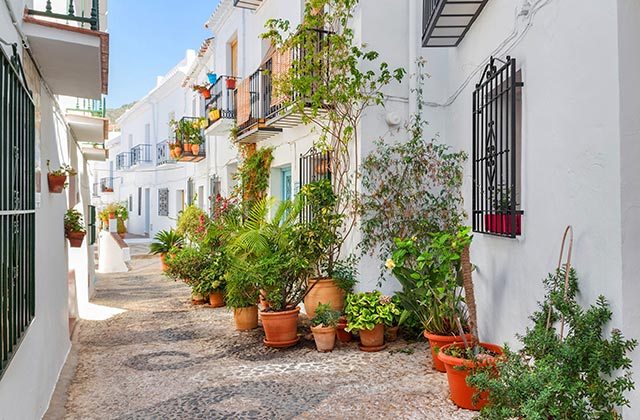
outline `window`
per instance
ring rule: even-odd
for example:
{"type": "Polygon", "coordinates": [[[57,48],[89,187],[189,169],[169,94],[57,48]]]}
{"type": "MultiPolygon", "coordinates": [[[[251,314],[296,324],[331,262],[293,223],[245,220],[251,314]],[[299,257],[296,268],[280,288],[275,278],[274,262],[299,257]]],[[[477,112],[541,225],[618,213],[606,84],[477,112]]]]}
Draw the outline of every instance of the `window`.
{"type": "Polygon", "coordinates": [[[521,110],[522,106],[521,93],[522,88],[521,75],[517,71],[515,58],[507,57],[504,62],[496,58],[492,58],[473,94],[473,140],[472,155],[473,169],[472,222],[474,232],[513,238],[521,234],[521,228],[523,212],[520,208],[521,164],[521,110]]]}
{"type": "Polygon", "coordinates": [[[202,209],[204,208],[204,195],[205,197],[204,190],[204,186],[199,186],[198,189],[198,194],[197,198],[198,202],[198,207],[202,209]]]}
{"type": "Polygon", "coordinates": [[[292,176],[291,167],[287,165],[287,167],[280,169],[281,173],[281,199],[284,201],[290,200],[293,198],[292,191],[292,176]]]}
{"type": "MultiPolygon", "coordinates": [[[[308,152],[300,157],[300,179],[299,188],[301,188],[305,185],[325,179],[331,180],[330,153],[320,151],[312,147],[308,152]]],[[[301,213],[301,220],[309,221],[313,219],[313,211],[310,206],[306,206],[301,213]]]]}
{"type": "Polygon", "coordinates": [[[133,136],[134,135],[130,134],[128,136],[128,146],[127,150],[130,150],[133,146],[133,136]]]}
{"type": "Polygon", "coordinates": [[[163,188],[158,190],[158,216],[169,216],[169,188],[163,188]]]}
{"type": "Polygon", "coordinates": [[[138,188],[138,216],[141,216],[142,212],[142,188],[138,188]]]}
{"type": "Polygon", "coordinates": [[[35,229],[36,183],[35,160],[35,108],[25,81],[20,76],[20,61],[17,55],[12,61],[5,55],[4,50],[0,47],[0,84],[2,84],[2,93],[0,100],[0,202],[0,378],[4,372],[20,343],[35,315],[35,229]]]}
{"type": "Polygon", "coordinates": [[[238,77],[238,42],[237,37],[229,42],[229,66],[228,71],[231,76],[238,77]]]}
{"type": "Polygon", "coordinates": [[[185,197],[184,190],[177,190],[176,193],[176,214],[179,214],[183,209],[184,211],[185,204],[185,200],[184,202],[185,197]]]}
{"type": "Polygon", "coordinates": [[[187,202],[186,200],[187,205],[189,205],[193,203],[194,197],[194,184],[193,179],[189,178],[187,182],[187,202]]]}
{"type": "Polygon", "coordinates": [[[128,202],[128,210],[129,212],[133,212],[133,196],[131,195],[129,195],[128,202]]]}

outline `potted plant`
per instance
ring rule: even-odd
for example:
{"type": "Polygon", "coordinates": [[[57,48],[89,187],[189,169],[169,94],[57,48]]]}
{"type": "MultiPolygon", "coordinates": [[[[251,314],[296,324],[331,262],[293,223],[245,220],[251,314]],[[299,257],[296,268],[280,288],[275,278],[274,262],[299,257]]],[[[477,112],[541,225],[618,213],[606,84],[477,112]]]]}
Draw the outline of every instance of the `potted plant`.
{"type": "Polygon", "coordinates": [[[181,248],[183,243],[183,237],[172,229],[168,230],[163,230],[158,232],[154,237],[154,241],[150,245],[150,253],[154,255],[160,255],[162,269],[165,273],[168,268],[165,260],[167,255],[173,250],[181,248]]]}
{"type": "Polygon", "coordinates": [[[361,344],[359,346],[362,351],[373,352],[382,350],[386,347],[384,339],[384,327],[385,323],[391,322],[394,315],[399,315],[399,311],[395,306],[390,297],[382,295],[380,291],[374,291],[372,292],[365,292],[347,295],[345,312],[347,317],[348,322],[347,331],[351,331],[355,330],[359,332],[361,344]]]}
{"type": "Polygon", "coordinates": [[[107,214],[109,220],[113,220],[116,219],[116,215],[118,210],[119,204],[114,202],[115,203],[108,203],[104,210],[107,214]]]}
{"type": "Polygon", "coordinates": [[[311,320],[311,330],[313,334],[317,349],[320,352],[325,352],[332,351],[335,345],[336,333],[336,327],[340,316],[340,312],[336,311],[328,304],[319,303],[315,311],[315,315],[311,320]]]}
{"type": "Polygon", "coordinates": [[[211,97],[211,93],[209,90],[207,86],[203,85],[194,84],[192,87],[193,90],[200,93],[203,97],[204,99],[208,99],[211,97]]]}
{"type": "Polygon", "coordinates": [[[544,280],[546,295],[530,318],[533,325],[527,328],[525,334],[518,336],[522,344],[521,351],[514,351],[505,345],[504,355],[496,360],[495,366],[483,365],[471,371],[466,383],[479,391],[481,395],[488,392],[490,403],[482,408],[482,418],[516,418],[621,419],[620,407],[630,406],[627,392],[633,389],[632,362],[629,355],[637,346],[637,341],[626,339],[620,330],[611,326],[612,312],[608,301],[601,295],[594,304],[584,308],[578,301],[580,293],[578,277],[575,270],[565,265],[544,280]]]}
{"type": "Polygon", "coordinates": [[[187,245],[185,244],[182,248],[173,250],[167,255],[165,260],[167,267],[165,274],[177,281],[179,280],[184,282],[192,288],[192,302],[195,304],[204,304],[209,297],[205,294],[208,288],[202,284],[208,281],[206,273],[211,263],[211,251],[201,244],[191,242],[187,245]]]}
{"type": "Polygon", "coordinates": [[[235,77],[227,76],[226,79],[226,87],[228,90],[232,90],[236,89],[236,79],[235,77]]]}
{"type": "Polygon", "coordinates": [[[217,74],[215,73],[209,72],[208,74],[207,72],[207,77],[210,84],[213,85],[216,83],[217,79],[217,74]]]}
{"type": "Polygon", "coordinates": [[[50,160],[47,160],[48,175],[47,173],[49,191],[52,193],[61,193],[67,185],[66,181],[68,176],[75,176],[77,173],[71,166],[67,165],[62,165],[59,169],[55,170],[51,170],[50,165],[50,160]]]}
{"type": "Polygon", "coordinates": [[[300,253],[294,242],[298,226],[299,214],[302,203],[299,195],[294,202],[282,201],[278,207],[273,218],[269,219],[270,207],[269,202],[265,199],[257,201],[252,208],[233,242],[233,250],[244,259],[248,278],[256,279],[263,298],[269,303],[268,307],[260,313],[266,337],[263,343],[270,347],[289,347],[295,345],[299,340],[297,333],[298,316],[300,309],[298,305],[303,299],[306,292],[306,279],[311,270],[306,254],[300,253]]]}
{"type": "Polygon", "coordinates": [[[212,123],[218,121],[221,117],[221,113],[220,109],[213,107],[215,108],[211,108],[208,113],[209,117],[209,119],[212,123]]]}
{"type": "Polygon", "coordinates": [[[496,196],[492,201],[497,199],[496,212],[494,213],[485,214],[485,225],[487,230],[493,233],[509,235],[512,231],[512,225],[515,220],[515,234],[520,236],[523,211],[519,210],[516,210],[514,215],[511,206],[512,205],[511,198],[511,189],[505,186],[498,188],[497,198],[496,196]]]}
{"type": "Polygon", "coordinates": [[[226,273],[226,293],[225,297],[227,305],[233,309],[235,328],[239,331],[247,331],[257,328],[258,324],[258,308],[256,304],[258,297],[258,290],[255,280],[245,275],[249,270],[244,260],[231,257],[230,264],[231,269],[226,273]]]}
{"type": "MultiPolygon", "coordinates": [[[[445,366],[437,357],[438,350],[444,345],[462,341],[462,337],[459,335],[458,320],[463,327],[465,333],[469,333],[469,325],[464,305],[464,299],[459,279],[461,273],[460,266],[461,254],[471,241],[468,228],[459,228],[453,233],[443,231],[432,234],[427,243],[419,244],[415,238],[407,240],[396,240],[396,248],[386,264],[402,285],[402,290],[397,293],[403,308],[414,313],[420,320],[424,329],[424,336],[429,340],[434,368],[445,373],[445,366]]],[[[466,339],[471,340],[470,333],[466,339]]]]}
{"type": "Polygon", "coordinates": [[[77,248],[81,246],[86,233],[81,213],[74,209],[69,209],[65,214],[64,221],[64,225],[65,235],[68,239],[71,247],[77,248]]]}
{"type": "Polygon", "coordinates": [[[402,320],[402,316],[405,312],[403,310],[400,298],[397,294],[392,297],[392,301],[398,310],[398,313],[393,313],[392,320],[386,323],[385,324],[385,340],[388,342],[395,342],[397,339],[399,328],[402,320]]]}
{"type": "Polygon", "coordinates": [[[338,321],[336,328],[337,328],[336,334],[339,341],[345,343],[352,341],[353,337],[352,333],[347,330],[348,322],[346,316],[341,316],[338,321]]]}

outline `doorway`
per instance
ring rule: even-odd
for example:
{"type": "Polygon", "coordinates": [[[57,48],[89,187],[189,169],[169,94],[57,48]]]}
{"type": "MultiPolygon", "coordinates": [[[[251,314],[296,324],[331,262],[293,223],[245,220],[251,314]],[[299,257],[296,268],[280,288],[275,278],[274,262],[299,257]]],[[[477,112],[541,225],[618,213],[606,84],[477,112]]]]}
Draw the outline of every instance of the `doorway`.
{"type": "Polygon", "coordinates": [[[151,200],[150,195],[150,188],[145,188],[144,193],[144,207],[145,205],[144,212],[144,227],[145,225],[144,233],[147,235],[151,234],[150,233],[150,227],[151,222],[150,217],[150,204],[151,200]]]}

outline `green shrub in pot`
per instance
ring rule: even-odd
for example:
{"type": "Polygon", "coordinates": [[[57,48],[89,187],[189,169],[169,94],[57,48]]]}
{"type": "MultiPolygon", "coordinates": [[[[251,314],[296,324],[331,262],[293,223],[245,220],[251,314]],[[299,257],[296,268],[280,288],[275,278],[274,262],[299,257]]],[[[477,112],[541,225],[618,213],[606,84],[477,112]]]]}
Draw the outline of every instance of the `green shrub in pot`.
{"type": "Polygon", "coordinates": [[[389,325],[393,320],[395,316],[400,315],[400,311],[396,307],[389,296],[385,296],[379,291],[365,292],[346,295],[346,303],[345,312],[348,322],[347,331],[373,330],[377,325],[384,324],[389,325]]]}

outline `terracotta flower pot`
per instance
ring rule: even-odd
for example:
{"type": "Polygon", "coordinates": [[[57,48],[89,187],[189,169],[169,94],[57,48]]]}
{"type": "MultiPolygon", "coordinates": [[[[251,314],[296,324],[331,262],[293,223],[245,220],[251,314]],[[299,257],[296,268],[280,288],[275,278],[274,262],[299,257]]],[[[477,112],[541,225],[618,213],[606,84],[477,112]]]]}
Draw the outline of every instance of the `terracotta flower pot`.
{"type": "Polygon", "coordinates": [[[214,291],[209,294],[209,300],[210,306],[216,308],[225,306],[224,297],[224,293],[221,291],[214,291]]]}
{"type": "Polygon", "coordinates": [[[231,78],[227,78],[226,81],[226,85],[227,89],[232,90],[236,88],[236,79],[231,78]]]}
{"type": "MultiPolygon", "coordinates": [[[[465,409],[474,410],[480,410],[488,403],[488,393],[484,392],[480,394],[477,404],[473,404],[473,397],[477,390],[467,384],[466,380],[469,373],[469,369],[483,365],[495,365],[495,358],[490,356],[486,357],[479,361],[474,361],[451,356],[441,351],[438,354],[439,360],[445,365],[450,391],[452,401],[458,406],[465,409]]],[[[480,346],[493,352],[499,355],[503,353],[501,347],[493,344],[483,343],[479,343],[480,346]]],[[[454,346],[462,348],[465,344],[457,342],[443,346],[442,349],[454,346]]]]}
{"type": "Polygon", "coordinates": [[[310,328],[313,334],[317,349],[320,352],[325,352],[332,351],[335,345],[336,335],[336,327],[330,327],[316,326],[310,328]]]}
{"type": "Polygon", "coordinates": [[[346,318],[342,317],[341,317],[338,323],[336,332],[338,340],[343,343],[349,342],[352,341],[353,335],[349,332],[344,330],[347,326],[347,322],[346,318]]]}
{"type": "Polygon", "coordinates": [[[184,151],[187,152],[192,152],[192,144],[190,143],[184,143],[183,146],[184,151]]]}
{"type": "Polygon", "coordinates": [[[283,348],[292,346],[298,343],[299,339],[297,333],[298,315],[301,308],[297,307],[290,310],[275,312],[261,312],[261,317],[266,337],[264,343],[269,347],[283,348]]]}
{"type": "Polygon", "coordinates": [[[180,157],[182,153],[182,148],[178,146],[177,146],[173,148],[174,152],[174,155],[176,159],[180,158],[180,157]]]}
{"type": "Polygon", "coordinates": [[[236,330],[241,331],[246,331],[251,330],[257,328],[258,324],[258,310],[257,306],[250,306],[252,307],[238,308],[234,308],[234,318],[236,330]]]}
{"type": "MultiPolygon", "coordinates": [[[[463,342],[462,337],[458,335],[456,336],[444,336],[428,333],[426,330],[424,333],[424,337],[428,339],[432,357],[433,366],[437,371],[442,372],[446,372],[444,364],[438,358],[438,353],[440,348],[446,345],[451,344],[455,342],[463,342]]],[[[472,338],[471,334],[466,334],[465,337],[470,342],[472,338]]]]}
{"type": "Polygon", "coordinates": [[[192,303],[195,304],[204,304],[206,300],[205,301],[205,297],[201,294],[197,293],[192,293],[192,303]]]}
{"type": "Polygon", "coordinates": [[[373,329],[369,330],[359,330],[360,340],[362,347],[370,347],[374,348],[376,347],[380,347],[384,345],[384,324],[377,324],[373,329]]]}
{"type": "Polygon", "coordinates": [[[324,278],[322,279],[310,279],[308,283],[308,292],[304,299],[305,311],[310,319],[314,318],[316,309],[319,303],[330,304],[333,309],[342,313],[344,306],[344,298],[345,294],[343,290],[339,288],[333,279],[329,278],[324,278]]]}
{"type": "Polygon", "coordinates": [[[67,175],[57,175],[47,174],[49,190],[52,193],[62,193],[67,179],[67,175]]]}
{"type": "Polygon", "coordinates": [[[116,219],[116,213],[114,212],[110,212],[108,216],[109,219],[111,220],[116,219]]]}
{"type": "Polygon", "coordinates": [[[165,253],[161,253],[160,256],[161,268],[163,272],[166,272],[168,269],[168,267],[166,263],[166,255],[165,253]]]}
{"type": "Polygon", "coordinates": [[[385,327],[385,335],[386,341],[391,342],[393,342],[397,340],[399,326],[394,326],[390,327],[385,327]]]}
{"type": "Polygon", "coordinates": [[[207,89],[201,89],[200,92],[204,99],[208,99],[211,98],[211,94],[209,90],[207,89]]]}
{"type": "Polygon", "coordinates": [[[82,245],[84,238],[86,234],[85,232],[68,232],[67,235],[71,247],[78,248],[82,245]]]}
{"type": "Polygon", "coordinates": [[[192,145],[191,146],[191,151],[193,155],[198,155],[200,150],[200,145],[194,144],[192,145]]]}
{"type": "Polygon", "coordinates": [[[169,151],[169,155],[171,159],[173,159],[177,156],[175,156],[174,148],[170,148],[169,151]]]}

